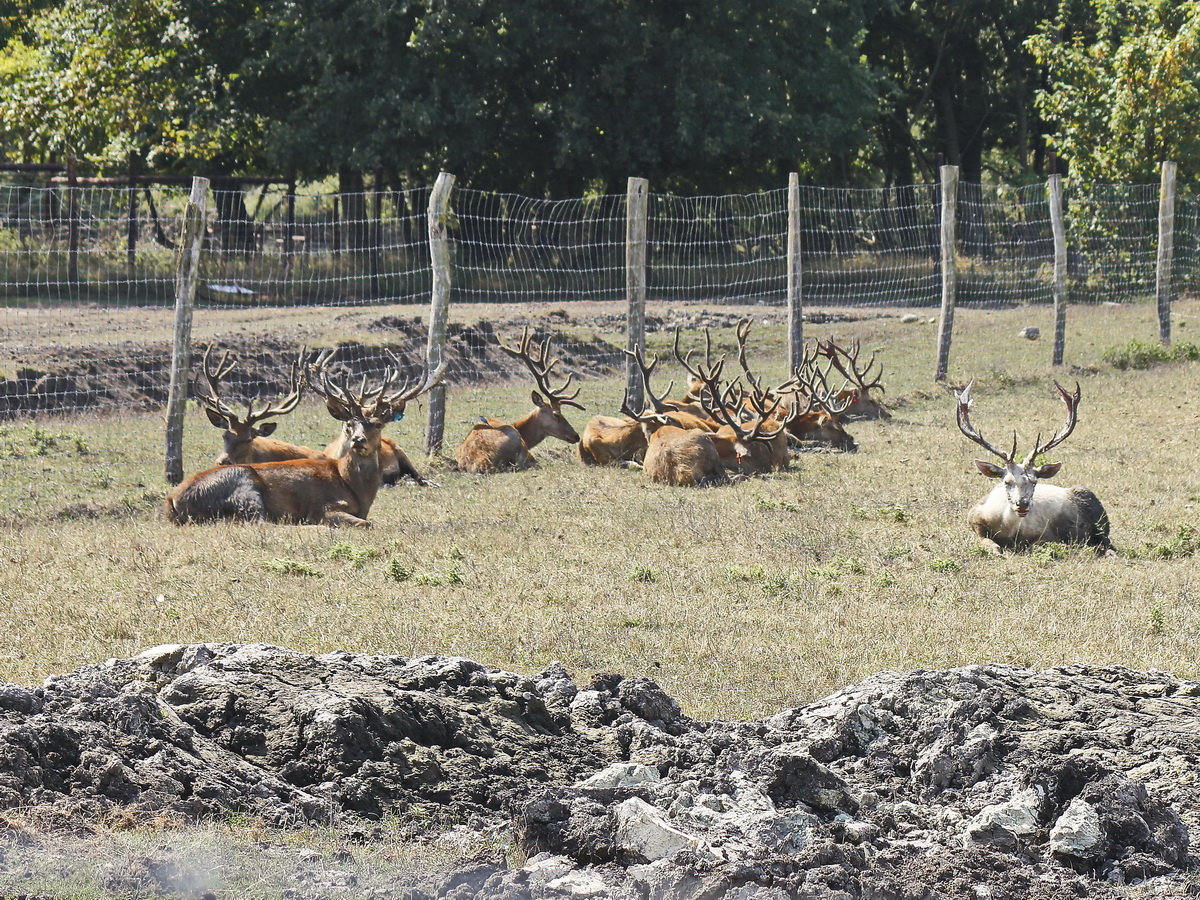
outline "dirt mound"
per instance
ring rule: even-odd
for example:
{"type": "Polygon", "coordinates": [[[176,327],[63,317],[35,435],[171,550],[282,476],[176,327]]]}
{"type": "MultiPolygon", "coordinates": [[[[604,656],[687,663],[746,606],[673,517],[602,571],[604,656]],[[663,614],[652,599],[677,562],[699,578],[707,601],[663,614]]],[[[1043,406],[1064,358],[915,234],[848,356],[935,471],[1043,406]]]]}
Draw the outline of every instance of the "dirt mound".
{"type": "Polygon", "coordinates": [[[246,812],[283,826],[319,822],[367,834],[370,820],[397,815],[430,835],[458,826],[509,833],[525,864],[477,860],[407,896],[466,898],[598,897],[880,898],[1128,896],[1128,884],[1145,883],[1152,896],[1186,896],[1198,887],[1189,871],[1189,832],[1200,815],[1200,685],[1158,673],[1083,666],[1037,671],[995,665],[876,676],[816,703],[756,722],[695,722],[654,681],[601,672],[582,687],[559,665],[527,677],[458,658],[331,654],[317,658],[265,645],[169,646],[50,679],[39,689],[0,685],[0,806],[52,809],[67,820],[103,821],[113,813],[205,817],[246,812]]]}

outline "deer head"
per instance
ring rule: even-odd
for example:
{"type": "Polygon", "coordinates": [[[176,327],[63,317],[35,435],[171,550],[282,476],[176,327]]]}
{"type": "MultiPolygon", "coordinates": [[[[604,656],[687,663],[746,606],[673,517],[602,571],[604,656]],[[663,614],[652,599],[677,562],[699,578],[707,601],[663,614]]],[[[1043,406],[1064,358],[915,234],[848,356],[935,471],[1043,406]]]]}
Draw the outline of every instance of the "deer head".
{"type": "Polygon", "coordinates": [[[350,388],[344,379],[331,376],[327,367],[337,351],[328,349],[305,367],[305,379],[310,388],[325,400],[328,411],[336,419],[342,422],[345,438],[352,454],[368,456],[378,453],[383,426],[403,417],[407,402],[427,391],[440,382],[446,367],[445,360],[433,373],[426,370],[416,379],[401,380],[402,364],[390,350],[384,350],[388,360],[381,382],[369,388],[365,374],[357,390],[350,388]]]}
{"type": "Polygon", "coordinates": [[[249,462],[252,454],[251,445],[255,439],[267,437],[275,431],[277,423],[263,420],[287,414],[296,408],[303,392],[300,367],[306,351],[302,350],[291,366],[288,393],[275,402],[267,402],[257,409],[253,400],[247,402],[246,412],[244,417],[221,398],[221,382],[235,368],[237,361],[226,349],[217,365],[213,365],[212,357],[213,345],[209,344],[205,351],[201,372],[207,387],[202,389],[199,374],[193,384],[193,394],[199,404],[204,408],[211,423],[224,431],[224,447],[216,465],[224,465],[249,462]]]}
{"type": "Polygon", "coordinates": [[[1035,464],[1038,457],[1064,441],[1072,433],[1077,421],[1077,409],[1082,394],[1078,381],[1074,394],[1070,393],[1055,380],[1054,385],[1066,408],[1067,420],[1054,437],[1043,445],[1039,434],[1033,448],[1023,460],[1017,461],[1018,438],[1014,430],[1012,450],[1004,452],[986,440],[970,421],[970,408],[972,401],[969,394],[973,381],[957,396],[957,419],[960,430],[970,439],[1000,459],[1001,465],[976,458],[975,463],[982,475],[1003,480],[1009,507],[1019,517],[1027,516],[1038,479],[1052,477],[1060,470],[1062,463],[1035,464]]]}
{"type": "Polygon", "coordinates": [[[583,410],[583,405],[574,400],[580,392],[579,388],[570,394],[566,393],[573,379],[573,374],[568,374],[564,382],[557,388],[552,387],[549,382],[551,371],[560,360],[549,358],[550,336],[539,344],[534,342],[528,326],[525,326],[518,347],[510,347],[498,339],[499,347],[509,355],[523,362],[533,376],[538,389],[532,391],[530,395],[535,407],[533,416],[537,421],[537,428],[543,436],[555,437],[570,443],[578,442],[580,436],[562,413],[562,407],[568,406],[583,410]]]}
{"type": "Polygon", "coordinates": [[[872,418],[891,418],[890,414],[880,401],[870,395],[872,391],[885,392],[882,382],[883,371],[881,363],[873,378],[870,371],[876,364],[876,353],[872,354],[865,366],[859,364],[860,343],[857,339],[847,348],[842,347],[831,338],[817,342],[817,352],[828,359],[831,365],[837,369],[853,387],[851,391],[851,401],[847,410],[858,416],[872,418]]]}

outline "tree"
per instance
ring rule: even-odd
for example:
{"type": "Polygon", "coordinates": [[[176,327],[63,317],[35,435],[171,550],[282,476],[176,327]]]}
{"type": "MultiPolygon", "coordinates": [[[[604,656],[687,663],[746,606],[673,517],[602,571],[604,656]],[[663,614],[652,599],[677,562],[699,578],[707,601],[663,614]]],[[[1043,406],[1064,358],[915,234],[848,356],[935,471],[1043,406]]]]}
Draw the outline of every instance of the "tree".
{"type": "Polygon", "coordinates": [[[873,109],[873,84],[856,48],[864,16],[858,0],[841,0],[816,7],[791,0],[689,4],[668,0],[632,4],[624,0],[459,0],[427,4],[368,0],[280,0],[266,7],[260,26],[271,38],[255,75],[289,87],[271,134],[271,148],[280,160],[325,170],[335,165],[387,166],[426,181],[441,167],[491,188],[566,195],[623,185],[628,175],[642,175],[664,189],[759,187],[764,173],[795,165],[815,175],[831,172],[830,161],[853,155],[863,138],[861,122],[873,109]]]}
{"type": "Polygon", "coordinates": [[[1047,86],[1037,94],[1038,109],[1056,126],[1050,140],[1078,178],[1087,182],[1155,182],[1163,159],[1180,163],[1180,179],[1198,182],[1200,175],[1200,3],[1175,0],[1062,0],[1055,20],[1044,25],[1028,43],[1032,53],[1047,70],[1047,86]]]}
{"type": "Polygon", "coordinates": [[[1050,0],[968,0],[961,2],[936,2],[883,4],[871,22],[864,48],[867,57],[884,72],[885,83],[881,96],[882,114],[874,121],[878,162],[888,184],[911,185],[918,175],[933,181],[936,157],[941,153],[946,163],[960,166],[964,183],[981,183],[988,168],[1005,180],[1018,181],[1040,166],[1041,124],[1033,114],[1032,97],[1040,73],[1024,41],[1051,10],[1050,0]]]}

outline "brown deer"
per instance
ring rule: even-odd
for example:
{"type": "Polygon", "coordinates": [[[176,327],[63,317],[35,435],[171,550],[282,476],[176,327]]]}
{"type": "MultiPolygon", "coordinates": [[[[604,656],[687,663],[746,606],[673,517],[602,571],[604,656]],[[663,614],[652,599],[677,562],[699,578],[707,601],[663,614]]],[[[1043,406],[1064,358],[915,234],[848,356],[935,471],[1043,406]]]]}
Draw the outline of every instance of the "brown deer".
{"type": "Polygon", "coordinates": [[[529,451],[549,436],[570,443],[577,443],[581,438],[562,413],[562,407],[569,406],[580,409],[585,408],[573,399],[579,395],[579,390],[566,394],[574,375],[568,375],[565,382],[556,389],[549,385],[550,373],[559,360],[548,360],[550,337],[546,338],[540,345],[534,345],[527,325],[517,348],[498,342],[502,350],[525,363],[541,392],[534,390],[531,395],[535,407],[530,413],[511,423],[495,418],[481,417],[456,452],[456,462],[461,470],[470,473],[494,473],[507,470],[530,468],[534,463],[529,451]]]}
{"type": "MultiPolygon", "coordinates": [[[[437,486],[422,476],[395,440],[389,436],[381,435],[379,457],[381,477],[381,484],[387,486],[395,485],[404,478],[408,478],[419,485],[437,486]]],[[[323,452],[324,456],[331,459],[337,459],[351,452],[353,432],[355,427],[352,420],[346,420],[343,424],[338,436],[326,445],[323,452]]],[[[384,350],[397,370],[401,369],[401,364],[390,350],[384,350]]],[[[403,418],[403,410],[397,415],[403,418]]]]}
{"type": "Polygon", "coordinates": [[[725,467],[738,474],[749,475],[781,470],[787,467],[789,460],[786,429],[791,421],[786,415],[777,419],[783,398],[778,392],[765,389],[750,370],[745,358],[745,344],[748,333],[749,320],[742,320],[738,327],[739,362],[751,388],[744,392],[736,380],[722,389],[721,378],[725,357],[713,362],[711,343],[706,329],[705,363],[692,363],[692,352],[680,353],[678,328],[676,332],[675,356],[692,378],[690,395],[695,395],[710,419],[718,425],[713,440],[725,467]]]}
{"type": "Polygon", "coordinates": [[[709,486],[727,483],[729,479],[714,440],[714,434],[706,427],[697,427],[697,417],[670,409],[664,398],[674,385],[670,383],[661,396],[655,395],[649,384],[649,377],[658,361],[658,356],[647,365],[638,346],[632,351],[624,351],[638,362],[648,407],[637,413],[632,408],[627,394],[620,410],[630,419],[639,423],[647,443],[642,469],[652,481],[674,486],[709,486]]]}
{"type": "Polygon", "coordinates": [[[988,442],[970,422],[970,382],[957,398],[957,422],[964,435],[1000,459],[1001,465],[978,459],[974,462],[983,475],[1001,480],[988,495],[971,509],[967,520],[985,548],[996,555],[1007,549],[1021,550],[1040,543],[1079,543],[1092,546],[1105,555],[1116,554],[1109,536],[1109,521],[1103,505],[1091,491],[1080,487],[1063,488],[1041,482],[1059,472],[1062,463],[1038,463],[1038,458],[1067,439],[1075,428],[1081,391],[1078,381],[1073,395],[1055,381],[1054,385],[1067,410],[1067,421],[1052,439],[1043,444],[1040,435],[1024,461],[1017,461],[1017,436],[1015,432],[1011,451],[1005,452],[988,442]]]}
{"type": "Polygon", "coordinates": [[[173,490],[164,503],[167,518],[177,524],[228,519],[254,522],[267,521],[361,527],[369,527],[367,517],[380,485],[379,445],[383,427],[402,413],[407,402],[439,383],[446,365],[412,383],[399,384],[399,371],[388,366],[378,387],[353,393],[342,381],[330,377],[326,371],[331,351],[309,366],[305,377],[311,389],[326,400],[327,409],[338,420],[354,423],[349,440],[351,452],[337,459],[309,459],[220,466],[192,475],[173,490]]]}
{"type": "Polygon", "coordinates": [[[876,362],[876,353],[872,354],[865,367],[859,367],[860,340],[855,340],[848,349],[840,346],[831,338],[817,342],[817,352],[829,359],[832,365],[845,377],[852,388],[839,392],[839,401],[843,395],[848,396],[850,400],[840,417],[844,420],[857,419],[887,419],[892,415],[880,401],[871,395],[872,391],[886,392],[882,382],[883,369],[881,363],[875,376],[868,381],[872,368],[876,362]]]}
{"type": "Polygon", "coordinates": [[[228,350],[224,352],[220,361],[214,366],[211,356],[214,347],[211,343],[205,351],[200,372],[193,383],[193,395],[205,411],[211,423],[223,431],[223,450],[216,460],[216,465],[253,463],[300,459],[319,459],[325,457],[321,451],[271,438],[277,426],[276,422],[263,420],[288,414],[296,408],[303,393],[303,384],[299,369],[305,355],[303,349],[292,365],[287,395],[273,403],[266,403],[256,410],[254,400],[248,401],[244,417],[221,398],[221,383],[236,366],[236,358],[232,358],[228,350]],[[208,386],[201,389],[200,374],[208,386]]]}
{"type": "MultiPolygon", "coordinates": [[[[647,447],[647,437],[641,421],[628,416],[621,418],[597,414],[587,423],[578,446],[580,459],[589,465],[621,465],[626,463],[643,461],[647,447]]],[[[637,365],[641,374],[645,395],[656,414],[669,414],[671,424],[676,427],[696,429],[714,433],[718,426],[708,418],[707,414],[699,405],[666,400],[653,394],[648,385],[651,372],[658,362],[658,357],[647,365],[640,347],[635,346],[633,351],[624,351],[637,365]]]]}
{"type": "Polygon", "coordinates": [[[805,344],[803,361],[792,371],[796,408],[785,410],[789,420],[788,430],[792,437],[803,445],[814,444],[825,445],[842,452],[855,452],[859,446],[842,424],[840,416],[853,400],[852,393],[843,389],[831,389],[827,381],[832,365],[821,366],[818,362],[816,350],[805,344]]]}

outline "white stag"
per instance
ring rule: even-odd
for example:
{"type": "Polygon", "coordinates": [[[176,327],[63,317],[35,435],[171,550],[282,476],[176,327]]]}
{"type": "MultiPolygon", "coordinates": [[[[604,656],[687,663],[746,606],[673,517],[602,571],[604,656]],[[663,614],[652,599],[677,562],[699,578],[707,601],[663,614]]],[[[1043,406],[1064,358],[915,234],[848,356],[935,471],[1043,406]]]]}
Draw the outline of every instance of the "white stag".
{"type": "Polygon", "coordinates": [[[1079,487],[1064,488],[1041,482],[1059,472],[1062,463],[1036,464],[1038,458],[1067,439],[1075,428],[1081,392],[1078,381],[1073,395],[1056,382],[1055,386],[1067,410],[1067,421],[1051,440],[1043,444],[1039,438],[1023,461],[1017,461],[1017,437],[1015,431],[1012,451],[1004,452],[988,442],[970,422],[970,382],[957,399],[957,422],[963,434],[999,458],[1002,464],[976,459],[975,464],[983,475],[1001,480],[988,495],[971,509],[968,521],[986,549],[997,554],[1006,549],[1021,550],[1039,543],[1079,543],[1089,545],[1108,555],[1115,554],[1109,535],[1109,520],[1103,505],[1092,491],[1079,487]]]}

